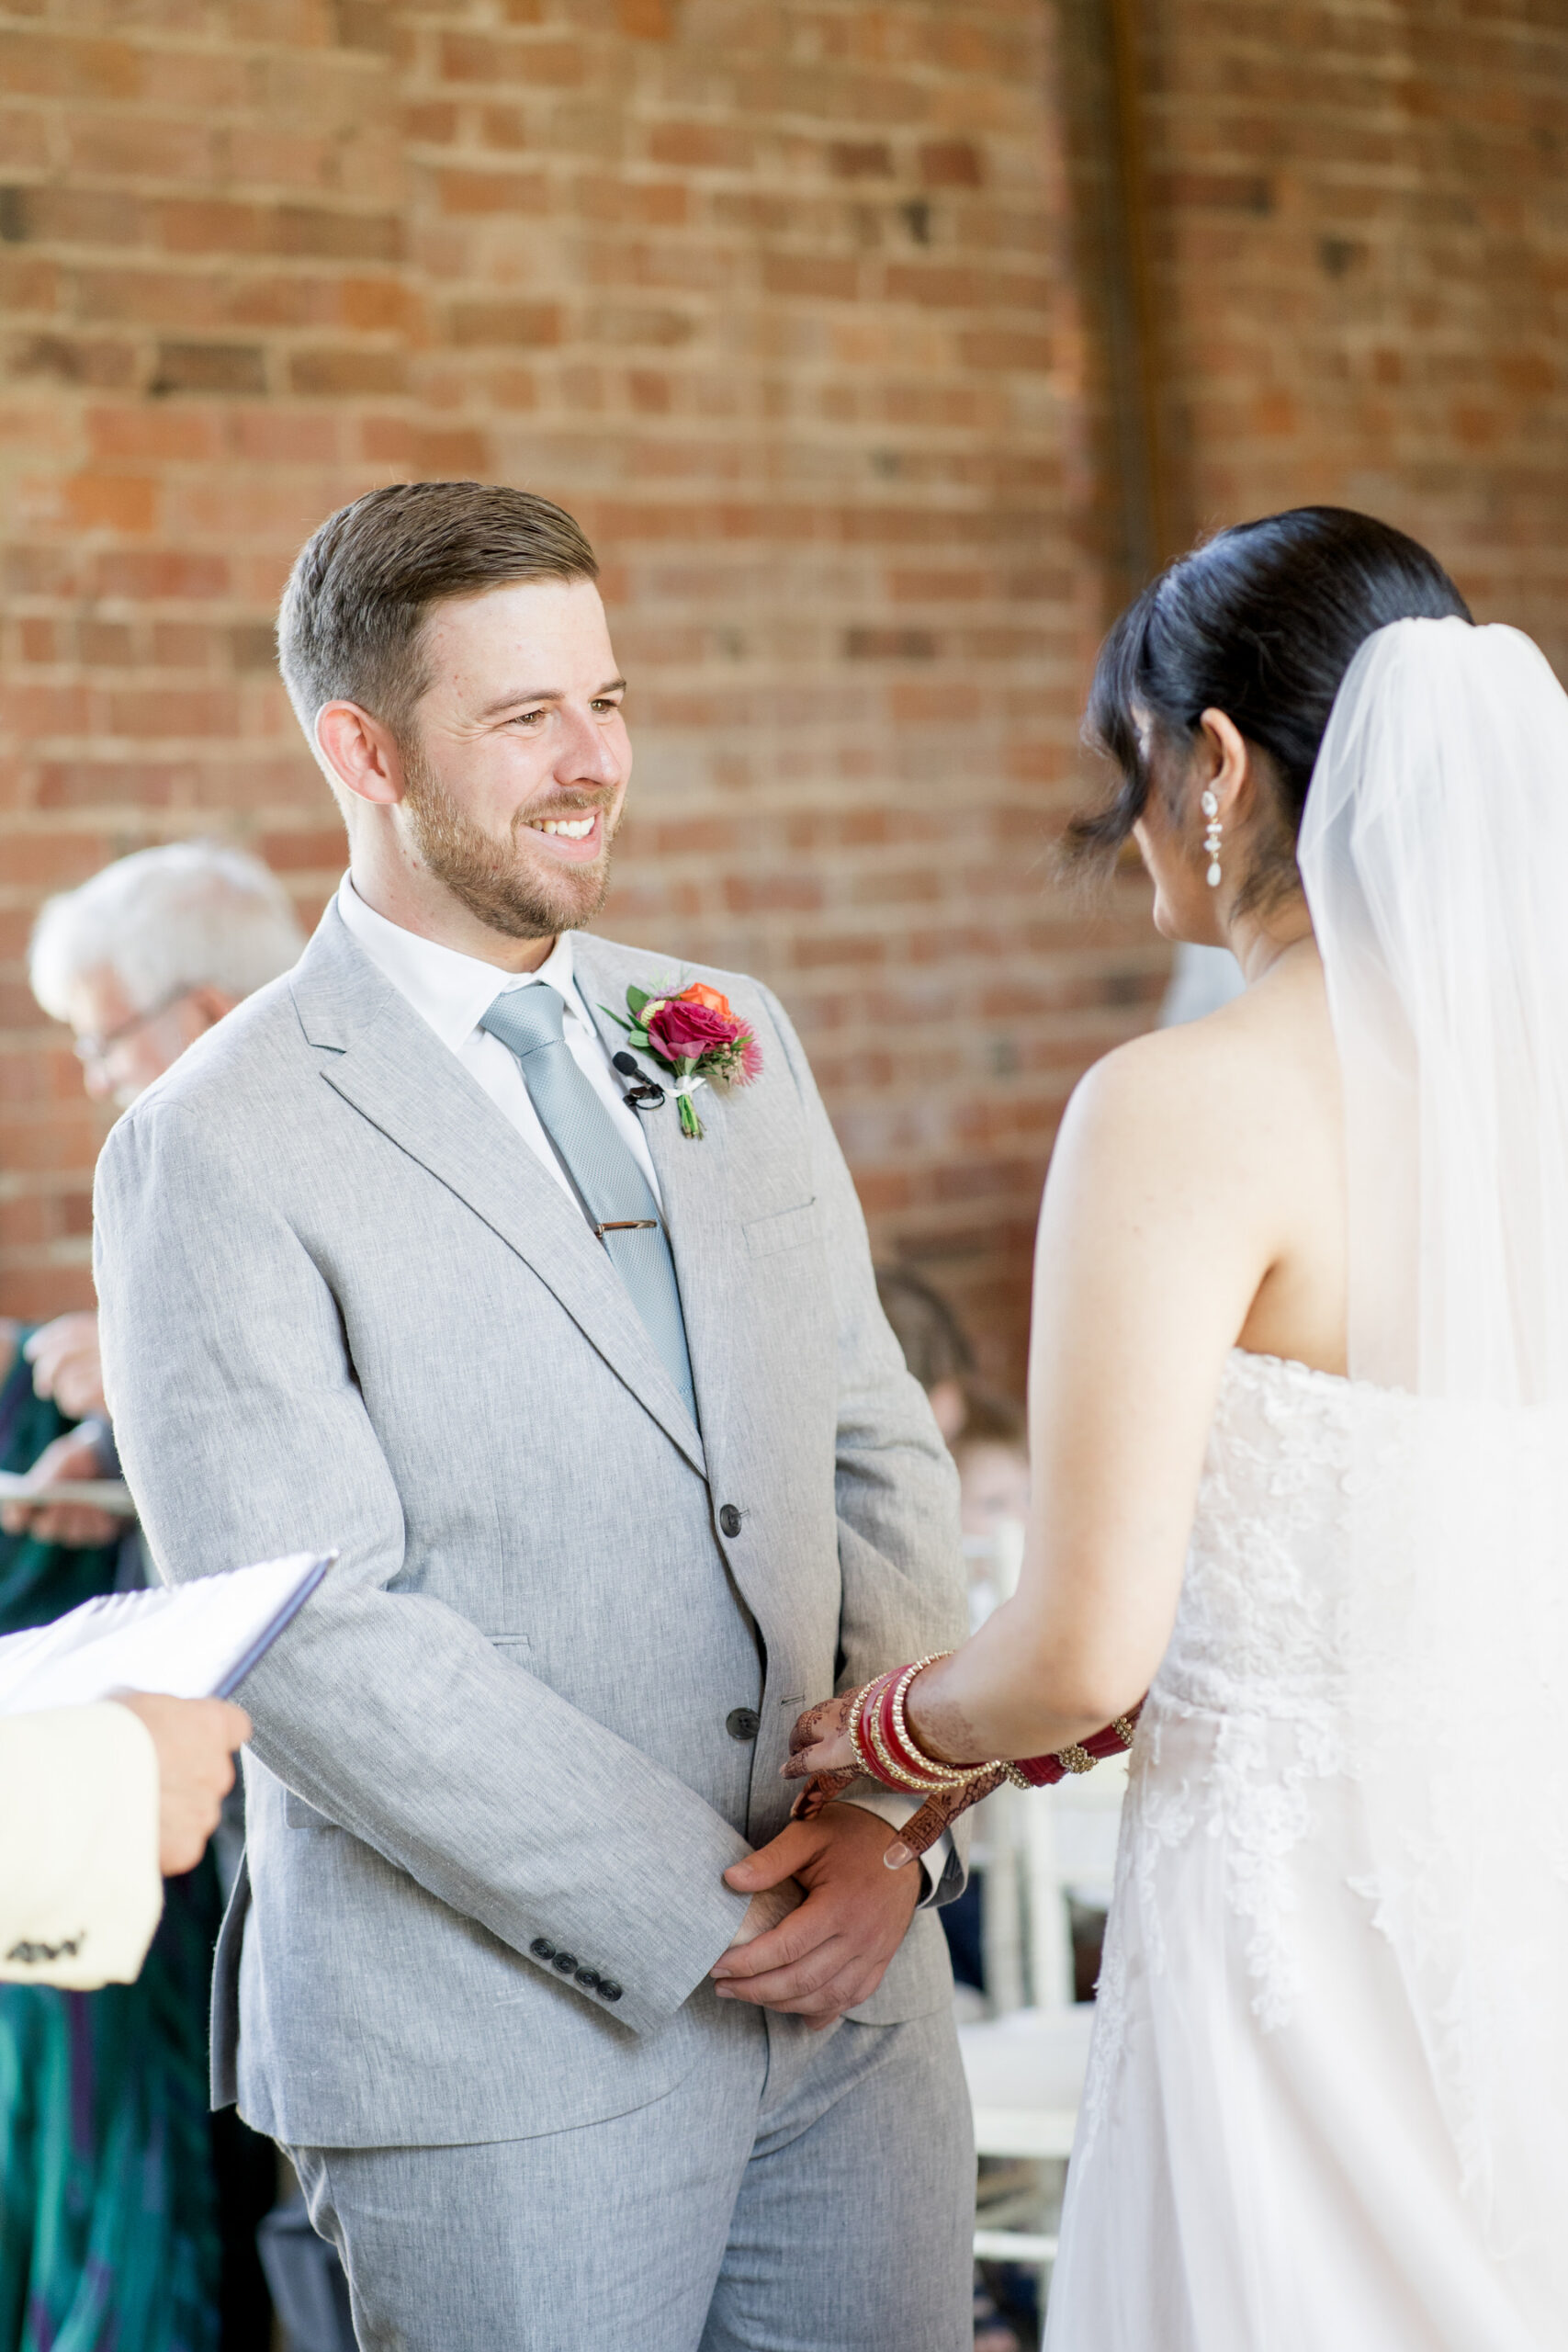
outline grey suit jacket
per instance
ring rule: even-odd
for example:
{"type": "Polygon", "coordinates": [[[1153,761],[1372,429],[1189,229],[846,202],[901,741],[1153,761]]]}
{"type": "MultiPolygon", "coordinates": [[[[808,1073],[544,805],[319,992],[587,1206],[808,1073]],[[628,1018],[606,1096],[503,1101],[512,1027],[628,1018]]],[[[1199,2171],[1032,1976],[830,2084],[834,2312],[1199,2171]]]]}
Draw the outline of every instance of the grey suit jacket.
{"type": "MultiPolygon", "coordinates": [[[[702,2030],[686,2005],[745,1908],[719,1874],[784,1824],[791,1792],[778,1769],[803,1703],[964,1634],[954,1474],[877,1305],[859,1205],[795,1035],[770,993],[747,978],[709,973],[756,1026],[764,1072],[748,1090],[702,1096],[705,1139],[682,1136],[671,1100],[648,1118],[684,1306],[701,1434],[583,1217],[451,1054],[359,951],[332,907],[298,967],[228,1017],[117,1124],[100,1160],[94,1212],[107,1385],[123,1460],[158,1566],[175,1582],[299,1547],[340,1548],[340,1565],[247,1682],[249,1863],[224,1924],[215,1995],[215,2090],[282,2141],[329,2145],[435,2143],[523,2136],[624,2113],[662,2094],[701,2060],[702,2030]]],[[[950,1982],[938,1921],[922,1911],[863,2017],[891,2022],[940,2004],[950,1982]]],[[[670,960],[585,937],[575,947],[582,996],[594,1008],[671,973],[670,960]]]]}

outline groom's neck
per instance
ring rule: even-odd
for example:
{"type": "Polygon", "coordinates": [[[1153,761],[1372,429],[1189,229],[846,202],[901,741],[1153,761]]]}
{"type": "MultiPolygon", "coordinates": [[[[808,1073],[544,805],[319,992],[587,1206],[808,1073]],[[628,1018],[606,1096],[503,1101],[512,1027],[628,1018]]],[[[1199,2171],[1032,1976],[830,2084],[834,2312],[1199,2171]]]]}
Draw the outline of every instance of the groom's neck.
{"type": "Polygon", "coordinates": [[[554,936],[518,938],[492,928],[423,868],[411,866],[400,855],[376,854],[380,846],[354,842],[349,872],[355,892],[371,910],[399,928],[512,974],[536,970],[544,963],[556,944],[554,936]]]}

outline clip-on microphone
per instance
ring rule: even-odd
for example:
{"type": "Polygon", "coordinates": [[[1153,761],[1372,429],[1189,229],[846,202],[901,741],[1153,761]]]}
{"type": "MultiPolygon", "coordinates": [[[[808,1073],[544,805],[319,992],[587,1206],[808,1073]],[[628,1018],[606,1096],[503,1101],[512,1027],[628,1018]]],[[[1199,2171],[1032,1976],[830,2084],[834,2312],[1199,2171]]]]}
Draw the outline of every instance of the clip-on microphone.
{"type": "Polygon", "coordinates": [[[640,1113],[646,1113],[662,1105],[666,1098],[665,1090],[644,1077],[636,1059],[629,1052],[620,1051],[612,1056],[612,1066],[623,1076],[637,1079],[640,1082],[626,1091],[622,1099],[640,1113]]]}

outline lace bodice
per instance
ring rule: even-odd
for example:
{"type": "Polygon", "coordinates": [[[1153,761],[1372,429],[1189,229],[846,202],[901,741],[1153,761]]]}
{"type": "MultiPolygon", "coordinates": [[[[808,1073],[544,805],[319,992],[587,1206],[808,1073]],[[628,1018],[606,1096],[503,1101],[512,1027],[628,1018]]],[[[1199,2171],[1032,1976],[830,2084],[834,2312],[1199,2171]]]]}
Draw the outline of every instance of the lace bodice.
{"type": "Polygon", "coordinates": [[[1344,1523],[1353,1474],[1351,1437],[1366,1414],[1386,1411],[1389,1394],[1293,1363],[1235,1350],[1227,1360],[1201,1484],[1182,1589],[1170,1643],[1154,1688],[1175,1703],[1222,1713],[1320,1717],[1341,1702],[1348,1550],[1344,1523]]]}
{"type": "MultiPolygon", "coordinates": [[[[1134,1889],[1148,1964],[1164,1966],[1166,1899],[1156,1889],[1165,1866],[1197,1838],[1220,1864],[1226,1905],[1238,1925],[1254,2013],[1266,2031],[1290,2018],[1301,1986],[1301,1966],[1292,1928],[1294,1858],[1312,1830],[1316,1787],[1352,1770],[1346,1704],[1346,1642],[1351,1566],[1348,1510],[1369,1461],[1391,1460],[1407,1398],[1290,1362],[1235,1350],[1227,1361],[1209,1442],[1173,1634],[1149,1695],[1134,1747],[1118,1866],[1118,1887],[1134,1889]]],[[[1100,1987],[1102,2015],[1085,2100],[1091,2131],[1121,2046],[1127,1952],[1113,1921],[1100,1987]]]]}

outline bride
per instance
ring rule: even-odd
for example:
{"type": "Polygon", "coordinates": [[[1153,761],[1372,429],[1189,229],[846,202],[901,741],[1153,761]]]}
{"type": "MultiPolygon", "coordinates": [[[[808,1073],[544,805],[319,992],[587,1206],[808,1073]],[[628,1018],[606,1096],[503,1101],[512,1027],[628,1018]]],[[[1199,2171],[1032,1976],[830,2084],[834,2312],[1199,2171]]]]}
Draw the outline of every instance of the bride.
{"type": "Polygon", "coordinates": [[[1101,653],[1089,724],[1119,775],[1111,805],[1073,829],[1079,856],[1106,861],[1134,837],[1167,937],[1230,946],[1247,989],[1206,1021],[1138,1039],[1089,1073],[1065,1117],[1040,1220],[1029,1395],[1036,1504],[1019,1593],[958,1653],[823,1703],[801,1718],[790,1768],[817,1806],[860,1771],[932,1793],[887,1859],[899,1867],[1017,1758],[1036,1782],[1116,1718],[1134,1743],[1116,1887],[1045,2341],[1054,2352],[1517,2352],[1568,2339],[1568,1743],[1558,1721],[1568,1652],[1568,702],[1539,650],[1512,629],[1475,627],[1443,569],[1411,539],[1364,515],[1310,507],[1228,531],[1171,567],[1121,618],[1101,653]]]}

